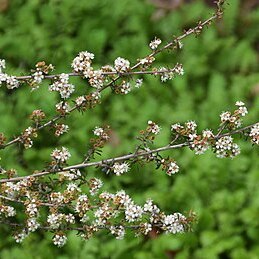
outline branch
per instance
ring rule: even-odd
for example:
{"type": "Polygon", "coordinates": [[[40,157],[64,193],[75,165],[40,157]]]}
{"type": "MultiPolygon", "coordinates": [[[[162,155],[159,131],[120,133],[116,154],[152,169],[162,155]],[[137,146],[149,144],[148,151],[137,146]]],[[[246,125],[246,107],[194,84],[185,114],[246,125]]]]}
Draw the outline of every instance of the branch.
{"type": "MultiPolygon", "coordinates": [[[[143,151],[131,154],[129,154],[117,157],[99,161],[94,162],[82,163],[62,168],[61,170],[57,171],[42,171],[31,175],[25,176],[17,177],[6,179],[2,179],[1,178],[0,183],[12,182],[15,182],[31,178],[44,176],[46,175],[64,172],[74,169],[86,168],[92,166],[100,166],[104,164],[106,164],[128,160],[135,158],[144,157],[154,153],[157,153],[163,151],[180,148],[184,147],[189,146],[190,142],[185,142],[180,144],[172,145],[168,145],[155,149],[147,151],[143,151]]],[[[237,134],[245,131],[251,128],[258,123],[258,122],[245,127],[226,133],[214,137],[215,140],[219,139],[222,137],[237,134]]]]}
{"type": "MultiPolygon", "coordinates": [[[[155,56],[163,51],[164,51],[170,48],[175,45],[177,46],[178,42],[183,39],[190,35],[199,31],[204,27],[204,26],[212,24],[210,23],[217,18],[219,18],[222,11],[218,5],[217,13],[212,16],[206,20],[202,22],[201,22],[196,26],[195,27],[188,30],[183,34],[175,38],[164,46],[154,51],[150,54],[145,57],[146,58],[154,57],[155,56]]],[[[126,75],[137,74],[150,74],[165,73],[163,72],[155,71],[157,72],[149,71],[137,71],[135,72],[119,73],[119,75],[107,84],[102,87],[95,92],[99,93],[113,84],[120,78],[126,75]]],[[[39,130],[46,127],[51,125],[65,116],[61,115],[58,115],[53,118],[44,124],[38,127],[37,130],[39,130]]],[[[20,141],[21,137],[21,135],[1,146],[1,150],[7,147],[20,141]]],[[[16,77],[16,79],[21,80],[30,79],[32,78],[31,74],[30,76],[22,76],[16,77]]],[[[81,107],[76,105],[70,109],[68,113],[70,114],[72,112],[76,110],[81,107]]],[[[133,70],[137,68],[141,65],[141,62],[139,62],[132,66],[130,70],[133,70]]],[[[45,75],[44,78],[48,78],[51,79],[56,77],[59,75],[45,75]]],[[[103,74],[109,75],[118,74],[117,72],[107,72],[103,74]]],[[[74,73],[70,73],[67,75],[72,76],[81,76],[80,74],[74,73]]]]}

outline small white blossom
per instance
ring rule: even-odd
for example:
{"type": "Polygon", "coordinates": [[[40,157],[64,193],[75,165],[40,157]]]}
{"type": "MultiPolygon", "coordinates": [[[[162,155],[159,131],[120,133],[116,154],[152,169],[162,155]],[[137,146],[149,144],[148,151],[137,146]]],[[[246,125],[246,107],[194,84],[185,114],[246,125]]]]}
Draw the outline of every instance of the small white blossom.
{"type": "Polygon", "coordinates": [[[61,75],[60,73],[58,80],[53,83],[53,84],[49,86],[49,90],[52,91],[56,91],[60,93],[61,98],[65,99],[69,98],[72,93],[74,92],[75,88],[75,86],[74,85],[69,83],[69,75],[64,73],[62,73],[61,75]]]}
{"type": "Polygon", "coordinates": [[[96,178],[93,178],[89,180],[89,185],[90,189],[89,191],[92,196],[96,194],[103,185],[103,183],[100,179],[96,178]]]}
{"type": "Polygon", "coordinates": [[[28,235],[28,234],[24,228],[21,232],[14,235],[14,238],[17,243],[21,243],[28,235]]]}
{"type": "Polygon", "coordinates": [[[116,237],[116,239],[120,240],[124,238],[125,234],[125,228],[122,226],[111,226],[110,228],[111,234],[115,235],[116,237]]]}
{"type": "Polygon", "coordinates": [[[70,108],[68,103],[63,101],[60,102],[55,106],[57,111],[63,114],[64,113],[68,113],[70,108]]]}
{"type": "Polygon", "coordinates": [[[30,218],[27,220],[27,224],[28,230],[29,232],[33,232],[37,230],[40,226],[41,225],[37,222],[36,218],[30,218]]]}
{"type": "Polygon", "coordinates": [[[65,219],[67,223],[74,224],[75,222],[75,216],[73,214],[69,213],[68,215],[65,215],[65,219]]]}
{"type": "Polygon", "coordinates": [[[78,97],[77,97],[75,101],[77,106],[81,106],[86,100],[84,96],[80,96],[78,97]]]}
{"type": "Polygon", "coordinates": [[[186,221],[186,217],[179,213],[174,213],[174,214],[166,216],[164,218],[162,222],[163,224],[162,228],[167,232],[165,233],[174,233],[172,234],[180,233],[184,232],[184,226],[182,222],[186,221]]]}
{"type": "Polygon", "coordinates": [[[80,73],[84,73],[90,69],[91,70],[92,70],[91,65],[92,61],[94,58],[94,54],[87,51],[82,51],[84,52],[80,52],[76,58],[73,61],[71,65],[71,66],[75,72],[80,73]]]}
{"type": "Polygon", "coordinates": [[[119,176],[129,171],[130,167],[129,169],[129,164],[125,162],[120,164],[121,163],[117,163],[116,161],[112,167],[113,172],[118,176],[119,176]]]}
{"type": "Polygon", "coordinates": [[[209,139],[214,137],[214,135],[212,131],[210,130],[203,130],[202,133],[203,138],[205,138],[209,139]]]}
{"type": "Polygon", "coordinates": [[[16,212],[14,208],[10,206],[0,206],[0,215],[3,214],[5,214],[6,217],[12,217],[16,215],[16,212]]]}
{"type": "Polygon", "coordinates": [[[114,61],[114,66],[117,71],[120,72],[127,72],[130,68],[130,62],[126,59],[119,57],[114,61]]]}
{"type": "Polygon", "coordinates": [[[41,71],[36,71],[32,76],[35,83],[39,84],[43,81],[44,77],[43,72],[41,71]]]}
{"type": "Polygon", "coordinates": [[[255,124],[251,129],[249,135],[251,138],[252,142],[258,145],[259,145],[259,123],[255,124]]]}
{"type": "Polygon", "coordinates": [[[54,245],[59,246],[57,247],[61,247],[65,245],[67,241],[67,237],[63,234],[57,234],[53,237],[53,241],[54,245]]]}
{"type": "Polygon", "coordinates": [[[127,205],[125,211],[125,217],[126,221],[131,222],[133,222],[140,219],[141,218],[143,213],[143,208],[142,210],[141,206],[136,205],[132,203],[131,203],[127,205]]]}
{"type": "Polygon", "coordinates": [[[220,116],[222,124],[223,123],[229,121],[231,117],[231,114],[228,110],[227,112],[222,112],[220,116]]]}
{"type": "Polygon", "coordinates": [[[69,126],[64,124],[55,124],[55,128],[56,128],[55,134],[57,137],[69,131],[69,126]]]}
{"type": "Polygon", "coordinates": [[[233,138],[230,136],[224,136],[217,140],[215,144],[216,152],[217,157],[221,158],[226,157],[230,157],[232,158],[240,154],[240,150],[239,146],[235,143],[233,143],[233,138]]]}
{"type": "Polygon", "coordinates": [[[156,135],[159,134],[159,133],[161,129],[161,127],[152,121],[150,119],[148,122],[149,129],[152,133],[156,135]]]}
{"type": "Polygon", "coordinates": [[[51,154],[51,157],[58,162],[65,163],[71,156],[71,155],[67,148],[63,147],[60,149],[62,150],[56,149],[55,148],[51,154]]]}
{"type": "Polygon", "coordinates": [[[3,71],[1,70],[6,68],[6,63],[4,59],[0,59],[0,73],[3,71]]]}
{"type": "Polygon", "coordinates": [[[145,236],[146,235],[151,231],[152,231],[152,225],[149,223],[144,223],[142,224],[141,225],[142,230],[143,228],[142,232],[145,236]]]}
{"type": "Polygon", "coordinates": [[[150,42],[149,46],[152,50],[156,50],[161,43],[162,42],[161,39],[157,38],[154,39],[154,40],[150,42]]]}
{"type": "Polygon", "coordinates": [[[244,104],[242,101],[238,101],[234,104],[237,106],[245,106],[245,102],[244,104]]]}
{"type": "Polygon", "coordinates": [[[26,211],[30,217],[36,217],[38,213],[38,209],[36,204],[34,202],[36,201],[32,200],[33,201],[26,206],[26,211]]]}
{"type": "Polygon", "coordinates": [[[67,191],[72,192],[76,192],[74,191],[78,192],[81,192],[80,186],[79,188],[76,184],[72,183],[69,183],[67,186],[67,191]]]}
{"type": "Polygon", "coordinates": [[[47,220],[48,225],[49,223],[50,228],[55,229],[59,228],[60,225],[62,221],[63,215],[61,214],[53,214],[55,213],[48,215],[47,220]]]}
{"type": "Polygon", "coordinates": [[[6,85],[8,89],[12,89],[20,87],[19,86],[19,81],[13,76],[6,76],[6,85]]]}
{"type": "Polygon", "coordinates": [[[99,136],[100,136],[104,133],[104,129],[100,127],[97,127],[97,125],[93,131],[94,135],[99,136]]]}
{"type": "Polygon", "coordinates": [[[179,173],[179,166],[174,162],[170,162],[170,163],[167,169],[166,173],[170,176],[173,174],[177,173],[178,171],[179,173]]]}
{"type": "Polygon", "coordinates": [[[131,91],[131,87],[129,82],[123,81],[121,85],[120,86],[120,90],[122,94],[127,94],[131,91]]]}
{"type": "Polygon", "coordinates": [[[246,107],[244,106],[240,106],[238,109],[238,110],[240,114],[240,115],[244,117],[247,113],[248,115],[248,111],[246,107]]]}
{"type": "Polygon", "coordinates": [[[143,83],[143,79],[137,79],[135,83],[135,87],[138,88],[140,88],[141,87],[143,83]]]}

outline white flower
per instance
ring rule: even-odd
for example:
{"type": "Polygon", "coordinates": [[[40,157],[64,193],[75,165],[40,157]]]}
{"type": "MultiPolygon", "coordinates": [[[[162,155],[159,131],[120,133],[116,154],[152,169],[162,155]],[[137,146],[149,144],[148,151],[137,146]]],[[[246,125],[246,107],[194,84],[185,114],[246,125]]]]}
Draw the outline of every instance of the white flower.
{"type": "Polygon", "coordinates": [[[60,162],[65,163],[71,156],[71,155],[67,148],[63,147],[60,149],[62,150],[56,149],[55,148],[51,154],[51,157],[58,162],[60,162]]]}
{"type": "Polygon", "coordinates": [[[120,86],[120,90],[122,94],[127,94],[131,91],[131,87],[129,82],[123,81],[123,82],[120,86]]]}
{"type": "Polygon", "coordinates": [[[67,223],[74,224],[75,222],[75,216],[73,214],[69,213],[68,215],[65,215],[65,219],[67,223]]]}
{"type": "Polygon", "coordinates": [[[144,212],[152,212],[154,208],[153,201],[150,199],[148,199],[144,205],[143,208],[144,212]]]}
{"type": "Polygon", "coordinates": [[[157,125],[157,124],[150,120],[148,122],[149,129],[152,133],[156,135],[159,134],[159,133],[161,129],[161,127],[157,125]]]}
{"type": "Polygon", "coordinates": [[[43,81],[44,77],[44,76],[42,71],[36,71],[32,76],[34,81],[38,84],[39,84],[43,81]]]}
{"type": "Polygon", "coordinates": [[[29,232],[33,232],[37,230],[40,226],[40,225],[36,220],[36,218],[30,218],[27,220],[27,224],[28,230],[29,232]]]}
{"type": "Polygon", "coordinates": [[[77,185],[73,183],[69,183],[67,186],[67,191],[72,192],[78,191],[76,192],[81,192],[81,190],[77,185]]]}
{"type": "Polygon", "coordinates": [[[183,65],[178,64],[175,68],[175,72],[179,75],[184,75],[184,70],[182,66],[183,65]]]}
{"type": "Polygon", "coordinates": [[[213,138],[214,136],[213,132],[210,130],[203,130],[202,133],[203,138],[213,138]]]}
{"type": "Polygon", "coordinates": [[[231,113],[227,111],[228,112],[222,112],[220,116],[221,120],[221,122],[225,122],[229,121],[231,117],[231,113]]]}
{"type": "Polygon", "coordinates": [[[99,136],[100,136],[104,133],[104,129],[100,127],[97,127],[97,125],[93,131],[94,135],[99,136]]]}
{"type": "Polygon", "coordinates": [[[127,72],[130,68],[130,62],[127,60],[123,58],[119,57],[114,61],[114,63],[115,69],[119,72],[127,72]]]}
{"type": "Polygon", "coordinates": [[[28,235],[28,234],[24,228],[21,232],[14,235],[14,238],[17,243],[21,243],[28,235]]]}
{"type": "Polygon", "coordinates": [[[125,234],[125,228],[122,226],[111,226],[110,228],[111,234],[115,235],[116,237],[116,239],[120,240],[124,238],[125,234]]]}
{"type": "Polygon", "coordinates": [[[91,65],[92,61],[94,58],[94,54],[86,51],[82,51],[84,52],[80,52],[76,58],[73,61],[71,65],[71,66],[75,72],[80,73],[86,73],[86,71],[92,70],[91,65]]]}
{"type": "Polygon", "coordinates": [[[69,98],[72,93],[74,92],[75,88],[75,86],[74,85],[69,83],[69,75],[64,73],[62,73],[61,75],[60,73],[58,80],[53,83],[53,84],[49,86],[49,90],[52,91],[56,91],[60,93],[61,97],[61,98],[65,99],[69,98]]]}
{"type": "Polygon", "coordinates": [[[59,136],[67,132],[68,132],[69,128],[69,126],[64,124],[55,124],[56,132],[55,130],[55,135],[58,136],[59,136]]]}
{"type": "Polygon", "coordinates": [[[143,213],[143,208],[142,210],[141,206],[136,205],[132,203],[131,203],[127,205],[125,209],[125,217],[126,221],[131,222],[133,222],[140,219],[141,218],[143,213]]]}
{"type": "Polygon", "coordinates": [[[249,135],[251,138],[252,142],[258,145],[259,145],[259,123],[255,124],[251,129],[249,135]]]}
{"type": "Polygon", "coordinates": [[[152,231],[152,225],[149,223],[144,223],[142,224],[141,225],[142,230],[143,228],[142,232],[145,236],[146,235],[151,231],[152,231]]]}
{"type": "Polygon", "coordinates": [[[63,217],[62,214],[53,214],[55,213],[48,215],[47,219],[48,225],[49,223],[50,228],[55,229],[59,228],[60,225],[63,217]]]}
{"type": "Polygon", "coordinates": [[[63,101],[59,102],[59,103],[55,105],[57,111],[63,114],[64,113],[68,113],[70,108],[68,103],[63,101]]]}
{"type": "Polygon", "coordinates": [[[192,130],[190,131],[195,131],[197,127],[197,125],[195,121],[188,121],[186,124],[187,129],[192,130]]]}
{"type": "Polygon", "coordinates": [[[67,241],[67,237],[63,234],[57,234],[53,237],[53,241],[54,245],[59,246],[57,247],[61,247],[65,245],[67,241]]]}
{"type": "Polygon", "coordinates": [[[170,162],[170,163],[166,172],[170,177],[171,175],[176,173],[179,172],[179,166],[174,162],[170,162]]]}
{"type": "Polygon", "coordinates": [[[135,85],[136,88],[140,88],[141,87],[143,83],[143,79],[137,79],[135,85]]]}
{"type": "Polygon", "coordinates": [[[246,107],[244,106],[240,106],[238,109],[238,110],[242,117],[243,116],[244,117],[247,113],[248,115],[248,111],[246,107]]]}
{"type": "Polygon", "coordinates": [[[38,209],[36,203],[35,205],[34,200],[31,200],[33,201],[26,206],[26,211],[29,215],[31,217],[36,217],[38,213],[38,209]]]}
{"type": "Polygon", "coordinates": [[[19,86],[19,81],[13,76],[6,76],[6,85],[8,89],[12,89],[20,87],[19,86]]]}
{"type": "Polygon", "coordinates": [[[157,49],[158,47],[161,43],[162,42],[161,39],[157,38],[154,39],[154,40],[150,42],[149,47],[153,50],[157,49]]]}
{"type": "Polygon", "coordinates": [[[234,104],[237,106],[245,106],[245,105],[242,101],[238,101],[234,104]]]}
{"type": "Polygon", "coordinates": [[[230,157],[232,158],[240,154],[240,150],[239,146],[235,143],[233,143],[233,138],[230,136],[224,136],[217,140],[215,144],[216,152],[216,156],[220,158],[226,157],[230,157]]]}
{"type": "Polygon", "coordinates": [[[95,195],[103,185],[103,183],[100,179],[96,178],[93,178],[89,180],[89,185],[90,189],[89,191],[91,195],[95,195]]]}
{"type": "Polygon", "coordinates": [[[164,218],[162,221],[163,225],[162,227],[166,232],[167,233],[174,233],[172,234],[180,233],[184,232],[184,226],[182,222],[186,221],[186,217],[179,213],[174,213],[174,214],[166,216],[164,218]]]}
{"type": "Polygon", "coordinates": [[[80,96],[76,98],[76,102],[75,100],[77,106],[81,106],[86,100],[84,96],[80,96]]]}
{"type": "Polygon", "coordinates": [[[6,63],[4,59],[0,59],[0,74],[3,68],[4,70],[6,67],[6,63]]]}
{"type": "Polygon", "coordinates": [[[121,163],[117,163],[116,161],[112,167],[113,172],[118,176],[129,171],[129,164],[125,162],[120,164],[121,163]]]}

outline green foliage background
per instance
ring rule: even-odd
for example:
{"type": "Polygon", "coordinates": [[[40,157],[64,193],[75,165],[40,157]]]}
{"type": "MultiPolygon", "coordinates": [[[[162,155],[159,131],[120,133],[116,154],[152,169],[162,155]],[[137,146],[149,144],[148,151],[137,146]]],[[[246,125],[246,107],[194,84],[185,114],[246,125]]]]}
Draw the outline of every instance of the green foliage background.
{"type": "MultiPolygon", "coordinates": [[[[172,123],[193,119],[197,121],[200,129],[217,127],[219,120],[220,111],[233,109],[236,100],[246,101],[250,111],[245,123],[249,124],[259,119],[259,92],[258,52],[259,46],[259,8],[243,9],[244,1],[236,0],[227,5],[223,20],[205,30],[199,38],[191,37],[184,40],[184,48],[180,52],[168,53],[159,56],[156,64],[171,66],[177,62],[184,63],[185,75],[165,84],[161,84],[158,79],[150,76],[145,77],[143,87],[125,96],[114,95],[106,91],[102,100],[102,104],[82,115],[78,113],[72,114],[69,121],[70,133],[57,139],[51,136],[48,130],[42,132],[33,148],[25,151],[17,146],[13,146],[0,153],[2,167],[15,168],[22,174],[42,168],[49,159],[49,155],[54,147],[64,145],[72,152],[71,164],[81,161],[94,126],[108,124],[112,126],[115,143],[105,148],[103,157],[110,157],[133,151],[137,142],[135,138],[140,130],[146,127],[147,120],[153,120],[162,126],[163,130],[156,143],[157,147],[168,143],[170,134],[169,129],[172,123]]],[[[181,235],[161,235],[154,238],[134,238],[131,234],[124,240],[118,241],[105,232],[86,242],[81,241],[74,233],[69,234],[69,240],[65,248],[57,249],[51,242],[51,234],[40,233],[32,235],[18,246],[11,237],[9,227],[0,225],[0,258],[9,258],[135,258],[139,259],[152,258],[170,258],[183,259],[187,258],[208,259],[218,258],[253,259],[259,258],[259,169],[258,148],[239,140],[243,153],[233,160],[217,159],[210,151],[202,156],[195,156],[193,152],[186,149],[165,153],[176,159],[181,167],[181,172],[177,175],[169,177],[151,165],[135,166],[130,173],[121,177],[104,176],[98,169],[93,173],[104,180],[106,190],[115,191],[124,188],[141,205],[149,196],[168,213],[176,211],[185,212],[192,210],[197,213],[199,220],[193,232],[181,235]]],[[[95,66],[111,63],[118,56],[127,58],[133,63],[148,53],[148,44],[156,35],[165,41],[194,25],[197,20],[207,18],[213,11],[204,1],[195,1],[168,12],[157,20],[152,18],[157,11],[155,6],[147,2],[139,0],[125,0],[69,1],[12,0],[0,14],[0,56],[7,61],[8,73],[17,75],[28,73],[38,61],[44,60],[55,65],[57,72],[69,72],[71,62],[79,51],[86,50],[95,53],[95,66]]],[[[33,109],[40,108],[49,116],[53,115],[53,108],[58,99],[55,94],[47,92],[47,84],[39,90],[32,93],[28,86],[14,91],[8,91],[2,87],[0,91],[0,131],[5,133],[9,139],[18,134],[29,124],[28,117],[33,109]]],[[[77,87],[75,96],[90,90],[87,83],[78,79],[73,79],[77,87]]]]}

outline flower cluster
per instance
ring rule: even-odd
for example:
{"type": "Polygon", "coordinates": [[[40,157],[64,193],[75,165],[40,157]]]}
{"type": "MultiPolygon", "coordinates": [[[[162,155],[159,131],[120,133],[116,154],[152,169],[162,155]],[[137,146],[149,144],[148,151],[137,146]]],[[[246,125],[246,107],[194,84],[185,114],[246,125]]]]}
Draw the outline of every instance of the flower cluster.
{"type": "Polygon", "coordinates": [[[49,90],[51,91],[55,91],[59,92],[60,96],[64,99],[68,99],[73,92],[74,92],[75,88],[75,86],[74,85],[69,83],[69,75],[64,73],[61,73],[58,78],[54,83],[49,86],[49,90]]]}
{"type": "Polygon", "coordinates": [[[129,171],[130,168],[128,163],[124,162],[125,163],[121,163],[121,164],[116,162],[112,167],[112,169],[115,175],[116,174],[118,176],[119,176],[129,171]]]}
{"type": "Polygon", "coordinates": [[[164,67],[161,67],[158,71],[160,75],[160,78],[162,82],[165,82],[172,79],[177,75],[181,75],[180,76],[184,75],[184,70],[182,64],[176,64],[176,66],[172,69],[168,69],[164,67]]]}
{"type": "Polygon", "coordinates": [[[221,158],[225,157],[229,157],[232,158],[240,154],[240,150],[239,146],[235,143],[233,143],[233,138],[230,136],[224,136],[217,140],[215,146],[215,150],[217,157],[221,158]]]}
{"type": "Polygon", "coordinates": [[[54,125],[55,131],[55,136],[59,137],[61,135],[67,132],[68,132],[69,128],[68,125],[62,124],[56,124],[54,125]]]}
{"type": "Polygon", "coordinates": [[[84,52],[80,52],[76,58],[73,61],[71,66],[76,73],[80,73],[81,74],[86,75],[91,71],[93,70],[91,66],[92,62],[92,61],[94,58],[94,54],[87,51],[82,51],[84,52]]]}
{"type": "Polygon", "coordinates": [[[64,101],[62,101],[57,104],[56,105],[56,111],[62,115],[68,114],[70,109],[70,107],[68,103],[64,101]]]}
{"type": "Polygon", "coordinates": [[[65,163],[71,156],[71,155],[67,148],[63,147],[60,149],[62,150],[58,149],[54,149],[51,154],[52,159],[53,159],[58,163],[65,163]]]}
{"type": "Polygon", "coordinates": [[[150,42],[149,46],[152,50],[156,50],[161,43],[162,42],[161,39],[157,38],[154,39],[154,40],[150,42]]]}
{"type": "Polygon", "coordinates": [[[54,245],[57,245],[55,246],[61,247],[65,245],[67,241],[67,237],[64,235],[66,234],[60,233],[56,234],[55,234],[54,238],[53,236],[53,241],[54,245]]]}
{"type": "Polygon", "coordinates": [[[251,129],[249,135],[251,138],[252,142],[258,145],[259,145],[259,123],[256,123],[251,129]]]}
{"type": "Polygon", "coordinates": [[[231,129],[235,129],[241,127],[242,123],[242,121],[241,117],[245,117],[248,112],[248,111],[244,103],[240,101],[237,101],[236,104],[237,108],[238,107],[233,113],[233,114],[229,111],[224,112],[220,114],[221,123],[226,125],[227,127],[231,129]]]}
{"type": "Polygon", "coordinates": [[[30,119],[36,123],[38,124],[40,122],[45,119],[46,115],[45,114],[42,110],[38,109],[39,110],[34,110],[30,116],[30,119]]]}
{"type": "Polygon", "coordinates": [[[35,90],[39,88],[39,86],[42,82],[45,77],[45,76],[49,74],[49,72],[54,70],[54,66],[51,64],[48,65],[43,61],[36,63],[36,70],[32,70],[33,73],[31,77],[31,80],[28,82],[32,89],[33,90],[35,90]]]}
{"type": "Polygon", "coordinates": [[[116,70],[116,71],[121,72],[126,72],[130,70],[130,62],[126,59],[119,57],[114,61],[114,66],[116,70]]]}
{"type": "Polygon", "coordinates": [[[27,127],[29,128],[25,129],[20,138],[20,140],[23,144],[26,149],[31,148],[33,144],[32,137],[36,138],[38,134],[37,135],[37,131],[36,129],[32,127],[27,127]]]}

